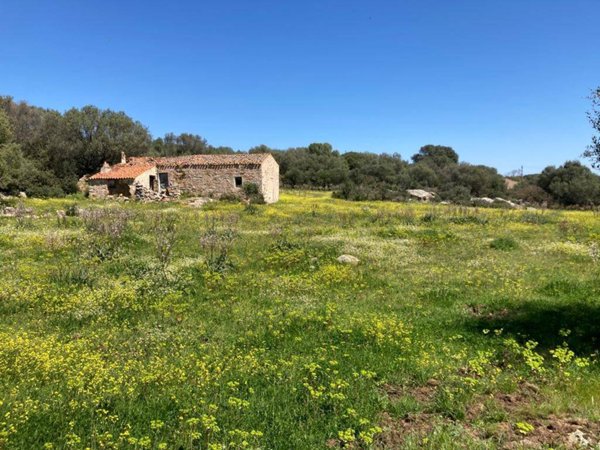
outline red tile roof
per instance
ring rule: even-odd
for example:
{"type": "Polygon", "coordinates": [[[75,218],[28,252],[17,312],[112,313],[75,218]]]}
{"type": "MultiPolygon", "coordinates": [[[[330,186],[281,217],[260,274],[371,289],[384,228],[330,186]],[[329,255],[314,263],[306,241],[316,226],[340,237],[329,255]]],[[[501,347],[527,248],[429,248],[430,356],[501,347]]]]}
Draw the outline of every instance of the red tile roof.
{"type": "Polygon", "coordinates": [[[96,173],[90,177],[90,180],[129,179],[133,179],[150,169],[157,166],[170,167],[202,166],[207,167],[230,166],[242,165],[243,166],[259,166],[271,155],[267,153],[252,154],[200,155],[193,155],[170,157],[133,157],[129,158],[127,163],[112,165],[109,171],[96,173]]]}
{"type": "Polygon", "coordinates": [[[246,154],[242,154],[208,155],[207,154],[170,157],[132,157],[129,161],[133,163],[141,162],[154,163],[159,166],[168,166],[172,167],[187,166],[212,166],[235,165],[260,165],[271,155],[267,153],[246,154]]]}
{"type": "Polygon", "coordinates": [[[150,169],[156,166],[154,163],[146,162],[130,162],[123,164],[118,164],[111,166],[109,171],[97,173],[90,177],[90,180],[126,179],[133,179],[150,169]]]}

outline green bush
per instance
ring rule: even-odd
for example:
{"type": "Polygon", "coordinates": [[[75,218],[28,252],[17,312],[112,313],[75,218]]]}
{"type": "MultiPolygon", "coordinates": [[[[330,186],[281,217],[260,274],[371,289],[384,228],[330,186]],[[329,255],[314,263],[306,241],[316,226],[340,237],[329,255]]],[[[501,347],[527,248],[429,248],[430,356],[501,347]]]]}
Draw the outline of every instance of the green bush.
{"type": "Polygon", "coordinates": [[[233,193],[228,193],[221,195],[219,198],[220,201],[227,202],[236,203],[241,201],[241,197],[237,194],[233,193]]]}
{"type": "Polygon", "coordinates": [[[258,194],[259,194],[259,188],[257,184],[252,182],[251,183],[247,183],[243,184],[243,188],[244,194],[248,197],[258,194]]]}
{"type": "Polygon", "coordinates": [[[490,244],[490,248],[497,250],[508,251],[516,249],[518,246],[517,242],[511,237],[500,237],[492,240],[490,244]]]}

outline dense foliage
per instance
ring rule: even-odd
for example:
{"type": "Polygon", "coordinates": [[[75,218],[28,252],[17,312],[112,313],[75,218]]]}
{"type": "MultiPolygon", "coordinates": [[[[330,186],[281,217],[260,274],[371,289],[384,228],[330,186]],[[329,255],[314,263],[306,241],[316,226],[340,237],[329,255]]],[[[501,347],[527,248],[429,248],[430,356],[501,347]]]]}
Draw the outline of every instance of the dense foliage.
{"type": "Polygon", "coordinates": [[[591,109],[588,112],[588,118],[592,127],[597,134],[592,137],[592,141],[584,154],[587,157],[591,159],[594,167],[599,168],[600,166],[600,86],[591,94],[590,98],[592,105],[591,109]]]}
{"type": "MultiPolygon", "coordinates": [[[[493,168],[461,162],[456,151],[449,146],[425,145],[407,162],[397,154],[392,155],[361,152],[340,153],[328,143],[313,143],[307,146],[282,150],[260,145],[249,149],[250,153],[271,152],[280,164],[281,183],[284,187],[331,190],[340,198],[355,200],[399,200],[407,197],[406,189],[423,189],[435,192],[437,199],[467,204],[473,197],[504,197],[559,206],[592,205],[600,203],[600,178],[578,162],[568,162],[559,168],[547,167],[542,174],[533,178],[523,178],[517,189],[507,191],[504,177],[493,168]]],[[[74,108],[62,113],[16,102],[11,97],[0,97],[0,192],[11,193],[22,191],[35,196],[58,196],[76,191],[76,182],[81,176],[96,172],[104,161],[119,162],[121,151],[131,156],[145,154],[163,156],[174,156],[194,154],[235,153],[231,147],[214,147],[199,135],[184,133],[178,135],[171,133],[153,140],[145,126],[123,113],[89,106],[74,108]]],[[[596,94],[595,107],[590,116],[593,125],[598,128],[598,98],[596,94]]],[[[588,156],[594,155],[590,147],[588,156]]]]}
{"type": "Polygon", "coordinates": [[[327,193],[287,191],[275,205],[256,205],[251,210],[239,203],[214,202],[199,210],[180,202],[148,204],[66,199],[24,199],[15,216],[0,218],[0,449],[240,450],[245,449],[465,449],[572,448],[569,438],[577,429],[594,449],[599,440],[600,336],[600,222],[593,212],[476,210],[457,206],[377,202],[358,203],[334,199],[327,193]],[[359,265],[340,264],[337,260],[341,254],[357,256],[359,265]]]}

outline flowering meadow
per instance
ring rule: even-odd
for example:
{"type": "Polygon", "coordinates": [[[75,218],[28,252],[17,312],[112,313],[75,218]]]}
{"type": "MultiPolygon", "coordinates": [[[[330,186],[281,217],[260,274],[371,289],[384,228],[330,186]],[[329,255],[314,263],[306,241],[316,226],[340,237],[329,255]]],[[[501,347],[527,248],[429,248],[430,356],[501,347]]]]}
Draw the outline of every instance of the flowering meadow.
{"type": "Polygon", "coordinates": [[[569,448],[597,446],[600,432],[600,216],[595,212],[483,209],[409,203],[354,202],[332,199],[330,193],[284,192],[279,204],[259,206],[214,201],[196,209],[182,202],[151,204],[90,201],[86,199],[25,200],[15,205],[16,216],[0,218],[0,449],[229,449],[428,448],[432,449],[569,448]],[[339,255],[353,255],[361,261],[356,265],[338,263],[339,255]]]}

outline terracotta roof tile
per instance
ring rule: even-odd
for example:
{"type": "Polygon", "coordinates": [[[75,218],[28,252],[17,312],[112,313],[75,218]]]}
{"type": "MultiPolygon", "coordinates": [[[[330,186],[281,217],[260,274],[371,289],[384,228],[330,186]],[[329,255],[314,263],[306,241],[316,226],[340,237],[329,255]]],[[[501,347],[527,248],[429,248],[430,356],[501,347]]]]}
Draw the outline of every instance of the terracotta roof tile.
{"type": "Polygon", "coordinates": [[[131,157],[126,164],[118,164],[111,166],[110,171],[97,173],[91,176],[89,180],[128,179],[132,179],[140,175],[146,171],[156,166],[171,167],[196,166],[220,166],[243,165],[260,165],[271,155],[267,153],[247,154],[208,155],[204,154],[200,155],[192,155],[172,157],[131,157]]]}
{"type": "Polygon", "coordinates": [[[267,153],[247,154],[243,154],[207,155],[207,154],[170,157],[134,157],[130,158],[131,163],[140,162],[152,162],[159,166],[186,166],[190,165],[199,166],[245,165],[260,165],[271,155],[267,153]]]}
{"type": "Polygon", "coordinates": [[[126,179],[133,179],[150,169],[156,166],[154,163],[139,161],[141,162],[129,162],[125,164],[118,164],[111,166],[109,171],[97,173],[90,177],[90,180],[126,179]]]}

